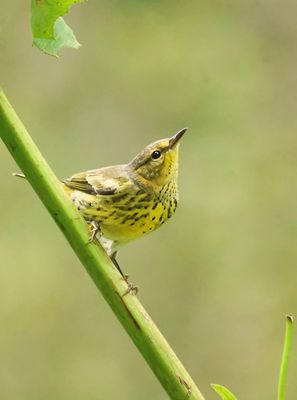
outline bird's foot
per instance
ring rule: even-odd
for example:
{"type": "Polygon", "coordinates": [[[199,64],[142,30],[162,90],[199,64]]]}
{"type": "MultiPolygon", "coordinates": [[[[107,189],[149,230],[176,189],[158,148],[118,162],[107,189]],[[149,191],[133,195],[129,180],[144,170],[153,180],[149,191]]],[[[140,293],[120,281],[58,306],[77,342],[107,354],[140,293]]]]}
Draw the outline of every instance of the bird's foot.
{"type": "Polygon", "coordinates": [[[100,228],[98,223],[96,221],[92,221],[91,223],[90,221],[90,231],[91,235],[89,239],[88,243],[91,243],[95,241],[97,233],[100,232],[100,228]]]}
{"type": "Polygon", "coordinates": [[[121,275],[123,280],[125,281],[128,287],[126,291],[124,292],[123,296],[124,296],[128,294],[132,294],[136,295],[138,292],[138,287],[129,282],[129,277],[128,275],[123,273],[116,259],[116,254],[117,254],[116,252],[111,255],[111,259],[113,263],[121,275]]]}
{"type": "Polygon", "coordinates": [[[123,279],[127,284],[128,288],[127,289],[124,293],[123,296],[127,295],[128,294],[137,295],[137,294],[139,290],[137,286],[132,284],[132,283],[128,281],[128,275],[123,275],[123,279]]]}

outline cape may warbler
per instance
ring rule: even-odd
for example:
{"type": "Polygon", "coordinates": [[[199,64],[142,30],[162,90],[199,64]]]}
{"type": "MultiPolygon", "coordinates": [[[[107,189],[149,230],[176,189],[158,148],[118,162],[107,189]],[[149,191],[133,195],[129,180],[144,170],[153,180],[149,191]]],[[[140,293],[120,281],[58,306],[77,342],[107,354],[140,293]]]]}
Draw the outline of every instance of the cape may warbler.
{"type": "Polygon", "coordinates": [[[124,244],[141,237],[155,230],[170,218],[176,209],[178,200],[177,182],[179,141],[187,130],[185,127],[170,138],[159,140],[147,146],[128,164],[112,166],[78,173],[62,181],[70,198],[87,222],[91,224],[92,230],[92,240],[96,237],[104,247],[123,277],[124,276],[115,258],[118,250],[124,244]]]}

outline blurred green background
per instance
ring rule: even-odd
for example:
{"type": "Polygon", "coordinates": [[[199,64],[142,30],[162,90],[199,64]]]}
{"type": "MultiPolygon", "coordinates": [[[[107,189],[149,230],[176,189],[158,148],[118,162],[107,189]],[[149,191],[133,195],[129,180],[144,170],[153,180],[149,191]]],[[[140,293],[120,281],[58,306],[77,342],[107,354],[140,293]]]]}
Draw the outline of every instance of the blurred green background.
{"type": "MultiPolygon", "coordinates": [[[[159,231],[123,249],[119,257],[123,268],[140,287],[139,297],[188,369],[207,399],[217,398],[208,385],[212,382],[226,385],[242,400],[276,398],[277,379],[284,332],[284,317],[287,312],[297,315],[296,268],[297,199],[296,179],[297,165],[296,108],[297,86],[297,48],[296,2],[270,0],[250,1],[93,1],[74,7],[66,19],[83,45],[78,51],[64,50],[59,60],[44,55],[31,47],[29,3],[1,1],[0,25],[0,82],[10,100],[57,175],[62,178],[79,171],[129,161],[143,146],[188,125],[189,131],[181,144],[180,183],[180,206],[174,218],[159,231]]],[[[0,387],[2,399],[100,400],[104,399],[159,400],[168,398],[100,295],[29,185],[12,178],[11,173],[18,169],[5,147],[0,144],[1,205],[0,212],[0,387]]],[[[294,348],[288,385],[288,399],[293,399],[297,390],[296,371],[297,350],[294,348]]]]}

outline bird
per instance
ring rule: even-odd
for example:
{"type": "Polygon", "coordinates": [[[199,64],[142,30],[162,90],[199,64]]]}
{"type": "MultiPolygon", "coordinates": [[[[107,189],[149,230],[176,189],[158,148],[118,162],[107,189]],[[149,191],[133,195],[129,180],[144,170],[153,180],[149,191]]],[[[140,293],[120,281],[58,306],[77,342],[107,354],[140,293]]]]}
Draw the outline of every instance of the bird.
{"type": "MultiPolygon", "coordinates": [[[[179,148],[180,140],[188,129],[184,127],[171,137],[156,141],[148,145],[141,151],[128,163],[100,168],[77,173],[61,181],[67,194],[82,216],[90,226],[90,242],[98,240],[105,250],[124,279],[127,281],[128,276],[124,274],[116,258],[119,249],[128,243],[152,232],[164,224],[175,213],[178,202],[178,188],[177,184],[179,157],[179,148]]],[[[19,177],[25,178],[24,174],[13,174],[19,177]]]]}

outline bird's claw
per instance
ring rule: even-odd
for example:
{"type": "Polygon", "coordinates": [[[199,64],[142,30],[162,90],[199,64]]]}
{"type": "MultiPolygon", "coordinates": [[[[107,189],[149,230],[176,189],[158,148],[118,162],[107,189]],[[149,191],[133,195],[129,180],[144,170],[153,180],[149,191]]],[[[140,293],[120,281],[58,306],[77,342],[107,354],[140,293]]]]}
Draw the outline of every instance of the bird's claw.
{"type": "Polygon", "coordinates": [[[128,281],[129,276],[126,274],[123,275],[123,279],[127,284],[128,288],[127,289],[124,293],[123,296],[128,295],[126,294],[130,294],[137,295],[138,291],[138,287],[135,285],[134,285],[128,281]]]}
{"type": "Polygon", "coordinates": [[[138,291],[139,290],[137,286],[136,286],[131,283],[127,282],[128,287],[126,291],[124,292],[123,296],[126,296],[128,294],[137,295],[138,291]]]}
{"type": "Polygon", "coordinates": [[[100,232],[100,228],[98,224],[94,221],[93,220],[90,224],[90,231],[91,235],[88,241],[88,243],[91,243],[95,241],[97,233],[100,232]]]}

